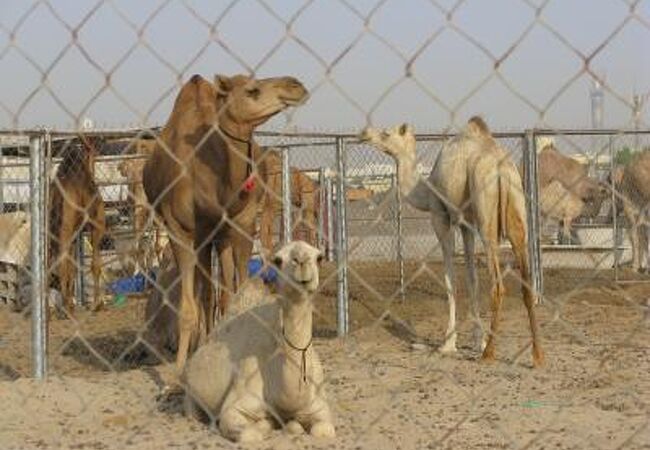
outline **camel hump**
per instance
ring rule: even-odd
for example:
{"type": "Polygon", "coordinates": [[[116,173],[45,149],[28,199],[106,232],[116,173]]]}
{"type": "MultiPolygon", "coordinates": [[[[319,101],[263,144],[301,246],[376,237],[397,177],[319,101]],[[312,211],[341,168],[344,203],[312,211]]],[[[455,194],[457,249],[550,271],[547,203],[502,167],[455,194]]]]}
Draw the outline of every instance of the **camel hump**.
{"type": "Polygon", "coordinates": [[[203,80],[202,76],[198,74],[194,74],[190,79],[190,82],[196,84],[203,80]]]}
{"type": "Polygon", "coordinates": [[[483,118],[479,116],[472,116],[468,121],[467,125],[467,129],[468,133],[476,135],[489,135],[490,133],[489,128],[483,118]]]}

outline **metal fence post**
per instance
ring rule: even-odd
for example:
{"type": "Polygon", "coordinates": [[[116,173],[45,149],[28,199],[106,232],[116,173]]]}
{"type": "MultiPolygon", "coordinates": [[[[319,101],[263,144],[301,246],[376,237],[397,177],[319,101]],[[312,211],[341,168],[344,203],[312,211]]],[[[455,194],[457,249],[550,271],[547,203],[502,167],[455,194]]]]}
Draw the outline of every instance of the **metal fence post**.
{"type": "Polygon", "coordinates": [[[76,251],[76,259],[78,266],[76,273],[77,274],[76,287],[76,303],[81,306],[85,305],[85,292],[84,263],[84,234],[82,230],[75,241],[76,251]]]}
{"type": "Polygon", "coordinates": [[[611,208],[613,225],[612,231],[613,247],[613,252],[614,278],[617,283],[619,280],[619,269],[621,253],[622,251],[618,249],[622,246],[623,240],[621,231],[618,221],[617,196],[616,185],[614,178],[614,171],[616,167],[613,145],[613,136],[610,136],[608,142],[610,161],[611,202],[612,202],[611,208]]]}
{"type": "Polygon", "coordinates": [[[43,135],[30,137],[30,198],[31,220],[31,282],[32,306],[31,310],[32,318],[32,346],[33,376],[38,379],[44,379],[47,375],[47,298],[46,291],[47,277],[45,260],[47,239],[45,223],[46,217],[46,207],[45,188],[47,184],[47,177],[45,172],[43,140],[43,135]]]}
{"type": "Polygon", "coordinates": [[[338,289],[337,298],[337,335],[342,336],[347,334],[349,329],[348,312],[348,289],[347,266],[347,253],[348,249],[347,240],[346,205],[346,164],[345,145],[342,137],[336,137],[337,178],[336,203],[336,249],[337,271],[337,285],[338,289]]]}
{"type": "Polygon", "coordinates": [[[282,163],[282,214],[283,232],[282,241],[284,245],[290,242],[292,238],[292,231],[291,214],[292,210],[291,193],[291,177],[289,159],[289,147],[283,149],[281,153],[282,163]]]}
{"type": "Polygon", "coordinates": [[[325,169],[321,167],[318,174],[318,204],[317,239],[318,247],[321,251],[325,251],[325,246],[324,225],[323,220],[325,216],[325,210],[326,206],[325,202],[326,198],[325,183],[325,169]]]}
{"type": "Polygon", "coordinates": [[[528,251],[529,255],[529,267],[532,286],[534,296],[541,304],[543,296],[543,285],[540,238],[539,217],[538,180],[537,159],[536,136],[533,130],[526,130],[523,145],[523,159],[525,170],[525,192],[527,199],[528,251]]]}
{"type": "Polygon", "coordinates": [[[334,253],[333,249],[334,241],[334,207],[333,188],[332,179],[330,176],[326,176],[325,182],[326,196],[326,205],[327,233],[326,237],[327,241],[327,261],[334,261],[334,253]]]}
{"type": "Polygon", "coordinates": [[[399,267],[399,281],[400,285],[399,292],[400,299],[404,301],[405,295],[405,273],[403,251],[403,205],[401,192],[399,186],[400,181],[397,174],[393,174],[393,185],[396,191],[397,215],[397,256],[399,267]]]}

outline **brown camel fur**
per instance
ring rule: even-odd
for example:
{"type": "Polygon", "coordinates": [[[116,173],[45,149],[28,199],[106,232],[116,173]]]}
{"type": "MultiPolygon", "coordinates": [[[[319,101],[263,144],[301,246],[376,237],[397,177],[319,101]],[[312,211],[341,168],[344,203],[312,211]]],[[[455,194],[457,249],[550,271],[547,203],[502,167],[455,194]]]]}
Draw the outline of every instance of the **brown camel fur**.
{"type": "MultiPolygon", "coordinates": [[[[215,311],[211,285],[211,246],[214,242],[221,258],[231,258],[237,265],[240,283],[246,276],[246,263],[250,257],[259,201],[263,193],[259,177],[265,170],[259,146],[254,142],[252,134],[255,128],[286,108],[303,103],[309,94],[299,81],[291,77],[256,79],[241,75],[230,77],[217,75],[213,84],[195,74],[182,87],[175,101],[171,115],[161,133],[159,143],[145,165],[143,173],[143,184],[148,201],[162,218],[167,228],[176,262],[181,274],[181,296],[179,326],[179,342],[176,363],[179,370],[183,368],[187,358],[206,337],[213,325],[215,311]],[[230,251],[233,255],[224,257],[230,251]]],[[[233,276],[220,270],[220,284],[223,288],[219,298],[219,310],[223,314],[227,307],[228,297],[233,291],[233,276]]]]}
{"type": "Polygon", "coordinates": [[[87,225],[91,228],[92,259],[91,267],[94,283],[94,298],[92,308],[96,309],[101,306],[100,293],[101,260],[100,255],[100,244],[105,232],[105,219],[104,204],[94,180],[94,161],[97,151],[93,141],[80,134],[81,145],[69,142],[64,150],[63,159],[58,168],[49,189],[49,268],[52,278],[51,284],[58,288],[62,294],[65,313],[72,317],[74,309],[73,294],[77,264],[74,242],[87,225]]]}
{"type": "MultiPolygon", "coordinates": [[[[314,246],[318,246],[316,234],[316,225],[318,220],[319,194],[318,184],[292,166],[291,171],[291,204],[299,209],[292,224],[296,235],[303,227],[306,231],[306,235],[303,240],[314,246]]],[[[267,182],[263,200],[260,224],[260,240],[267,257],[273,250],[273,227],[275,217],[282,212],[282,160],[276,151],[269,149],[265,153],[267,172],[267,182]]]]}
{"type": "Polygon", "coordinates": [[[398,186],[404,198],[417,209],[430,212],[433,227],[442,248],[445,266],[445,281],[449,306],[449,319],[445,342],[439,351],[456,352],[456,306],[453,268],[455,229],[460,228],[463,238],[468,289],[470,293],[470,314],[474,323],[474,339],[476,348],[483,348],[483,360],[495,359],[495,340],[498,332],[501,305],[504,293],[498,250],[500,238],[505,235],[511,243],[520,271],[524,303],[528,313],[532,339],[533,363],[536,367],[543,364],[543,353],[538,337],[538,331],[528,265],[526,209],[520,174],[507,153],[494,139],[484,121],[478,117],[472,117],[463,131],[444,145],[428,178],[422,179],[416,169],[416,140],[412,128],[407,124],[383,130],[368,128],[359,137],[392,157],[397,161],[398,186]],[[483,332],[479,316],[478,297],[478,281],[474,259],[474,241],[476,231],[480,235],[486,251],[492,288],[492,312],[491,329],[486,345],[483,340],[483,332]]]}
{"type": "Polygon", "coordinates": [[[618,195],[617,208],[621,206],[626,219],[632,250],[632,268],[641,273],[646,272],[648,267],[650,220],[650,173],[650,148],[636,154],[626,166],[616,168],[612,177],[618,195]]]}

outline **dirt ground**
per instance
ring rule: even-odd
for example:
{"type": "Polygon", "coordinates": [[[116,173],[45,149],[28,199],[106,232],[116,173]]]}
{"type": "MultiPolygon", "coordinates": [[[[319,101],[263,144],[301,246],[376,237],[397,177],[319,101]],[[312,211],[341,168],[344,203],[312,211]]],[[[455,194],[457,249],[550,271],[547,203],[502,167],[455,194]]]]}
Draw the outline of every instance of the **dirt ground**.
{"type": "MultiPolygon", "coordinates": [[[[555,449],[650,449],[650,303],[650,284],[614,285],[611,272],[549,270],[545,272],[546,301],[538,309],[546,358],[545,368],[531,369],[527,320],[516,280],[509,277],[496,363],[484,364],[470,347],[464,287],[459,288],[460,349],[455,356],[442,356],[434,351],[443,338],[447,313],[439,265],[405,267],[409,282],[403,302],[398,296],[397,271],[393,264],[352,265],[350,273],[350,303],[351,333],[346,339],[335,338],[336,280],[332,268],[324,267],[322,291],[318,298],[314,345],[324,362],[329,400],[336,417],[337,437],[333,440],[316,440],[307,436],[293,437],[277,430],[264,443],[250,448],[397,449],[443,448],[448,449],[506,448],[555,449]]],[[[0,311],[0,448],[72,448],[76,449],[169,448],[237,448],[207,426],[184,417],[179,399],[159,401],[157,395],[170,376],[171,367],[151,357],[143,357],[136,345],[144,317],[144,299],[129,298],[124,306],[112,306],[96,314],[81,312],[77,321],[55,321],[51,324],[49,381],[41,384],[30,379],[30,320],[6,309],[0,311]]],[[[483,302],[483,318],[488,319],[487,301],[483,302]]],[[[481,293],[490,292],[484,278],[481,293]]]]}

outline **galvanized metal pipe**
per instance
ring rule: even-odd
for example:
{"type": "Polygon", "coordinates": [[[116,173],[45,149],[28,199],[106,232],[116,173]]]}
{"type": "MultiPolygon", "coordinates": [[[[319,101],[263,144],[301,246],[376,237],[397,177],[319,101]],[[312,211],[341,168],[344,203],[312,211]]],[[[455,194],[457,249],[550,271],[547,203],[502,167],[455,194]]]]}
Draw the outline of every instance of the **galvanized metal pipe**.
{"type": "Polygon", "coordinates": [[[38,379],[44,379],[47,375],[47,297],[46,293],[47,281],[45,258],[46,242],[46,207],[45,188],[47,181],[45,170],[45,156],[43,150],[43,135],[30,137],[30,166],[31,236],[31,282],[32,306],[31,311],[32,317],[32,348],[33,376],[38,379]]]}
{"type": "Polygon", "coordinates": [[[397,174],[395,174],[393,179],[396,192],[397,214],[397,256],[399,267],[399,284],[400,282],[399,293],[400,299],[404,301],[405,295],[405,276],[403,242],[403,205],[399,178],[397,174]]]}
{"type": "Polygon", "coordinates": [[[611,199],[612,205],[611,207],[613,224],[612,233],[612,237],[613,241],[612,245],[613,249],[614,269],[614,275],[615,281],[619,282],[619,272],[620,258],[621,256],[619,248],[622,244],[622,234],[618,223],[618,219],[616,183],[614,181],[614,174],[615,164],[614,160],[613,137],[610,136],[608,143],[610,159],[610,171],[611,193],[611,199]]]}
{"type": "Polygon", "coordinates": [[[326,206],[325,203],[326,199],[325,184],[325,168],[320,167],[318,174],[318,183],[319,187],[318,196],[319,201],[318,206],[317,229],[317,244],[319,249],[323,252],[325,248],[324,226],[325,210],[326,206]]]}
{"type": "Polygon", "coordinates": [[[289,159],[289,148],[285,148],[281,153],[282,167],[282,210],[283,232],[282,241],[285,245],[290,242],[292,237],[292,220],[291,213],[292,209],[291,194],[291,177],[289,159]]]}
{"type": "Polygon", "coordinates": [[[539,218],[538,177],[537,162],[536,137],[535,132],[528,130],[523,143],[523,159],[525,170],[525,191],[527,199],[527,216],[528,238],[529,267],[533,293],[542,302],[543,286],[539,218]]]}
{"type": "Polygon", "coordinates": [[[333,186],[331,177],[326,176],[325,182],[326,204],[327,234],[327,246],[326,244],[327,252],[327,260],[331,262],[334,260],[334,205],[333,186]]]}
{"type": "Polygon", "coordinates": [[[348,252],[347,233],[346,210],[346,163],[345,144],[343,138],[338,137],[336,141],[337,179],[336,202],[336,250],[337,272],[337,335],[344,336],[349,332],[348,301],[348,295],[347,260],[348,252]]]}

